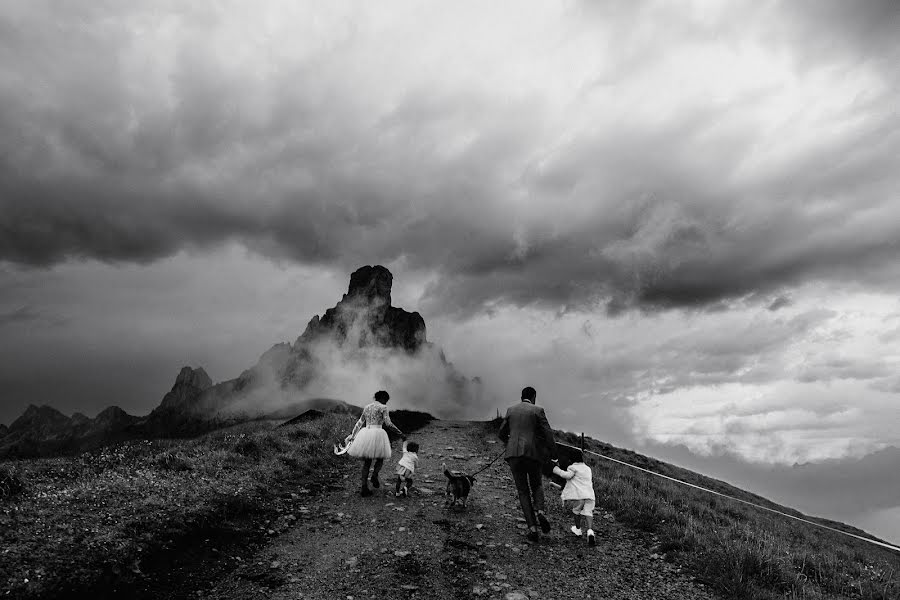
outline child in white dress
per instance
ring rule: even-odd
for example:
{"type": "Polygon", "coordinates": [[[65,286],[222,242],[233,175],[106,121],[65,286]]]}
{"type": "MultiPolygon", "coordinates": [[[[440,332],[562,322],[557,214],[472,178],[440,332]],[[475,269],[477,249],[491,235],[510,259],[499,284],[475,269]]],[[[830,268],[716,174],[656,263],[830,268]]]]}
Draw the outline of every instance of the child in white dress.
{"type": "Polygon", "coordinates": [[[419,444],[415,442],[403,441],[403,455],[399,461],[395,472],[396,476],[396,483],[395,496],[408,496],[409,490],[412,486],[412,477],[418,465],[418,458],[417,453],[419,449],[419,444]]]}
{"type": "Polygon", "coordinates": [[[581,537],[586,528],[588,544],[592,546],[596,543],[595,534],[592,528],[593,522],[593,510],[595,506],[595,495],[592,483],[592,470],[584,463],[583,454],[580,450],[573,450],[573,461],[565,471],[554,465],[553,473],[567,480],[566,484],[561,493],[561,498],[565,507],[574,513],[575,524],[569,530],[575,535],[581,537]]]}

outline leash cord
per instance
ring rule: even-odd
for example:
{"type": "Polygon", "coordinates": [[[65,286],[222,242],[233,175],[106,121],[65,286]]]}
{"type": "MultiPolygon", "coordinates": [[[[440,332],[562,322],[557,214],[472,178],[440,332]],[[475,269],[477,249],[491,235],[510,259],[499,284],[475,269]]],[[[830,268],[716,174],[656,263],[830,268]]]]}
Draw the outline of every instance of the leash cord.
{"type": "Polygon", "coordinates": [[[504,448],[493,460],[483,467],[477,471],[472,474],[472,477],[482,472],[488,468],[496,462],[500,458],[505,454],[506,449],[504,448]]]}
{"type": "MultiPolygon", "coordinates": [[[[694,488],[732,500],[741,503],[818,527],[880,546],[900,553],[900,547],[876,540],[851,533],[786,513],[745,500],[738,498],[678,479],[616,459],[588,450],[583,450],[584,453],[591,454],[610,461],[659,477],[694,488]]],[[[578,447],[560,442],[555,442],[558,445],[580,450],[578,447]]]]}

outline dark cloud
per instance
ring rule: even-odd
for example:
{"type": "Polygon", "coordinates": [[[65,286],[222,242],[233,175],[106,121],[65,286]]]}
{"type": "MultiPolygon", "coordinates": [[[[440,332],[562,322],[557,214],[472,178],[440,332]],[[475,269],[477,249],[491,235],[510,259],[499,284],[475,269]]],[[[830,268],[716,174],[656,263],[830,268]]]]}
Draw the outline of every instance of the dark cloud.
{"type": "Polygon", "coordinates": [[[769,304],[768,309],[773,312],[786,307],[790,306],[792,303],[791,299],[787,296],[781,295],[776,298],[769,304]]]}
{"type": "Polygon", "coordinates": [[[14,324],[38,320],[41,319],[41,314],[32,307],[30,306],[23,306],[19,308],[8,312],[0,313],[0,327],[10,324],[14,324]]]}
{"type": "Polygon", "coordinates": [[[60,325],[65,323],[66,319],[59,315],[54,315],[38,309],[31,305],[25,305],[18,308],[0,313],[0,328],[7,326],[38,323],[48,325],[60,325]]]}
{"type": "MultiPolygon", "coordinates": [[[[653,390],[660,394],[670,393],[676,390],[701,386],[713,386],[732,383],[757,384],[794,376],[786,365],[785,351],[791,343],[804,339],[812,330],[836,315],[830,310],[810,310],[785,319],[742,318],[734,321],[725,314],[718,320],[711,316],[712,325],[701,327],[681,327],[665,333],[659,332],[660,339],[648,345],[623,349],[624,355],[613,353],[604,355],[602,366],[590,367],[590,372],[600,372],[604,376],[596,378],[605,386],[627,390],[631,394],[653,390]],[[728,335],[722,335],[723,330],[728,331],[728,335]]],[[[724,409],[730,414],[739,414],[740,410],[733,405],[724,409]]],[[[723,410],[720,405],[714,410],[723,410]]]]}
{"type": "Polygon", "coordinates": [[[872,384],[873,389],[894,394],[900,394],[900,376],[892,374],[872,384]]]}
{"type": "Polygon", "coordinates": [[[799,32],[804,42],[800,47],[810,60],[823,60],[843,53],[850,52],[863,58],[883,61],[886,67],[894,63],[898,53],[896,31],[900,24],[900,6],[892,0],[868,0],[851,4],[837,0],[803,0],[786,5],[793,30],[799,32]]]}
{"type": "MultiPolygon", "coordinates": [[[[607,72],[599,86],[552,84],[537,92],[496,88],[453,68],[458,47],[430,46],[431,68],[420,70],[414,64],[415,27],[408,44],[379,37],[361,17],[349,32],[335,19],[308,44],[295,42],[234,6],[206,6],[165,13],[154,7],[70,7],[50,17],[40,6],[19,5],[0,14],[7,80],[0,89],[0,259],[40,267],[75,259],[146,263],[186,250],[237,241],[265,256],[348,269],[363,263],[404,260],[411,270],[439,275],[425,293],[430,311],[468,314],[502,304],[607,308],[611,315],[636,305],[647,309],[723,306],[720,302],[816,280],[860,281],[896,290],[899,277],[885,271],[899,253],[900,222],[892,196],[897,184],[895,158],[900,152],[895,101],[896,79],[882,69],[858,80],[820,76],[821,68],[851,68],[870,52],[881,58],[896,54],[898,43],[888,32],[896,16],[895,3],[810,3],[791,7],[785,15],[747,7],[761,23],[741,31],[725,14],[711,21],[683,13],[660,29],[673,48],[715,38],[716,28],[806,60],[797,73],[813,92],[840,95],[828,84],[860,85],[855,103],[822,104],[834,114],[815,141],[796,138],[816,129],[767,128],[757,122],[777,99],[778,89],[765,87],[718,104],[701,95],[654,106],[623,111],[611,98],[652,93],[666,82],[655,44],[626,32],[638,13],[624,9],[576,23],[572,15],[558,14],[551,30],[580,39],[595,30],[621,42],[620,55],[631,67],[607,72]],[[271,34],[272,45],[250,41],[271,34]],[[841,41],[826,50],[818,39],[841,41]]],[[[509,83],[514,60],[493,64],[473,45],[471,60],[484,59],[485,76],[509,83]]],[[[572,73],[603,69],[569,62],[572,73]]],[[[522,61],[543,49],[522,46],[522,61]]]]}
{"type": "Polygon", "coordinates": [[[802,382],[829,381],[835,379],[856,379],[867,380],[883,378],[889,376],[893,371],[893,366],[877,357],[868,357],[857,359],[835,356],[830,356],[806,365],[799,371],[797,379],[802,382]]]}

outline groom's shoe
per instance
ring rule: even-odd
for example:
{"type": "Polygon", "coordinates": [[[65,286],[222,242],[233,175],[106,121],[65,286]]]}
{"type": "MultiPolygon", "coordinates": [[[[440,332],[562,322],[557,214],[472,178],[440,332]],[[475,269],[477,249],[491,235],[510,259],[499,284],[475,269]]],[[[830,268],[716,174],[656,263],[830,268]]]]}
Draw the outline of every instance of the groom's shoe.
{"type": "Polygon", "coordinates": [[[544,534],[548,534],[551,530],[551,525],[546,517],[543,512],[537,512],[537,519],[540,525],[541,530],[544,534]]]}
{"type": "Polygon", "coordinates": [[[527,540],[530,542],[538,542],[539,538],[539,534],[536,527],[531,527],[526,535],[527,540]]]}
{"type": "Polygon", "coordinates": [[[373,488],[380,488],[380,482],[377,476],[373,476],[370,481],[373,488]]]}
{"type": "Polygon", "coordinates": [[[366,497],[374,495],[373,494],[373,492],[366,486],[361,488],[360,494],[362,497],[366,497]]]}

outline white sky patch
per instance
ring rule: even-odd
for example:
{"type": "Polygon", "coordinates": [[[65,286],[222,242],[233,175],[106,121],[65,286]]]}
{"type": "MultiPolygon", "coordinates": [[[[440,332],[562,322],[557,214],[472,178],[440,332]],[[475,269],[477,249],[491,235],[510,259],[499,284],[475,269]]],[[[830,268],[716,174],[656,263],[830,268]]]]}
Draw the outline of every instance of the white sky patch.
{"type": "MultiPolygon", "coordinates": [[[[774,327],[789,314],[795,320],[827,297],[828,311],[810,327],[796,329],[777,346],[745,357],[748,367],[735,372],[733,378],[706,384],[683,375],[658,374],[651,386],[637,393],[629,412],[637,439],[667,444],[682,444],[700,455],[734,454],[752,462],[789,464],[861,456],[900,442],[896,426],[900,419],[897,389],[891,389],[900,363],[896,344],[879,336],[897,322],[899,305],[896,297],[815,287],[798,291],[790,308],[780,310],[758,323],[762,327],[774,327]],[[746,376],[754,369],[761,369],[769,378],[757,382],[746,376]]],[[[741,331],[727,328],[719,332],[722,339],[735,335],[735,342],[741,344],[741,331]]],[[[716,327],[714,316],[704,327],[716,327]]],[[[702,360],[694,368],[703,368],[702,360]]]]}

